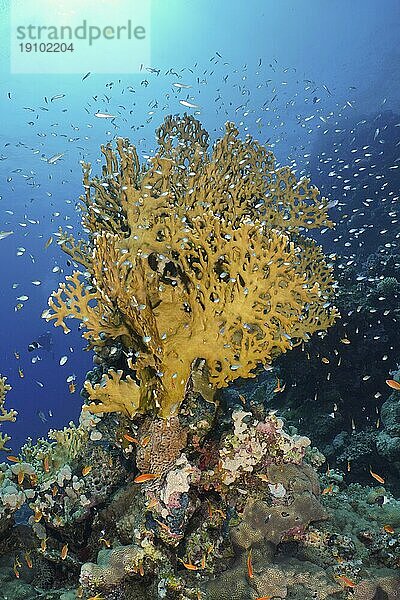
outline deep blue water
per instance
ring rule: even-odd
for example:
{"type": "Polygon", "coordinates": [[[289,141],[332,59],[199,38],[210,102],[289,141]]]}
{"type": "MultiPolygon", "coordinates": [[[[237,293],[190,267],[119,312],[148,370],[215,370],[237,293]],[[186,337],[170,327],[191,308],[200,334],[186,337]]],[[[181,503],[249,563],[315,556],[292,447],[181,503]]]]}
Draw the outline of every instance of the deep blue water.
{"type": "MultiPolygon", "coordinates": [[[[187,98],[201,108],[193,111],[215,140],[228,120],[235,121],[244,136],[248,132],[263,142],[268,140],[281,163],[296,164],[298,174],[313,171],[313,182],[333,194],[332,199],[352,203],[352,195],[343,190],[344,166],[351,152],[352,127],[362,120],[368,121],[385,111],[400,112],[400,52],[398,41],[400,10],[399,0],[249,0],[219,0],[154,0],[152,7],[151,34],[151,62],[137,75],[118,74],[118,61],[112,74],[96,74],[89,64],[82,64],[82,72],[74,75],[16,75],[9,72],[9,1],[0,1],[0,115],[0,229],[15,233],[0,241],[1,257],[0,265],[1,297],[0,373],[6,375],[13,388],[7,403],[19,411],[18,422],[3,428],[11,433],[14,452],[27,436],[44,436],[50,427],[62,427],[79,414],[80,402],[78,393],[70,395],[66,378],[75,373],[78,391],[92,362],[74,322],[68,337],[40,318],[50,293],[63,278],[67,258],[53,241],[46,251],[44,244],[60,225],[80,226],[75,204],[82,191],[80,160],[100,161],[99,145],[120,136],[131,137],[141,156],[154,149],[154,132],[167,114],[186,111],[178,100],[187,98]],[[318,149],[323,135],[339,143],[324,149],[335,165],[333,177],[318,171],[318,149]],[[28,345],[50,331],[52,348],[28,352],[28,345]],[[118,115],[112,122],[94,117],[97,110],[118,115]],[[59,152],[65,155],[53,165],[46,159],[59,152]],[[21,310],[15,310],[19,296],[28,295],[21,310]],[[181,90],[171,85],[176,81],[193,87],[181,90]],[[58,360],[67,354],[68,362],[61,367],[58,360]],[[38,416],[39,410],[47,417],[44,423],[38,416]],[[50,102],[51,97],[63,94],[62,98],[50,102]],[[343,134],[343,123],[352,124],[343,134]],[[83,76],[91,70],[91,75],[82,81],[83,76]]],[[[390,166],[398,165],[400,128],[391,132],[390,166]]],[[[364,192],[367,198],[370,184],[376,190],[376,179],[371,177],[364,192]]],[[[383,139],[380,131],[373,143],[383,139]]]]}

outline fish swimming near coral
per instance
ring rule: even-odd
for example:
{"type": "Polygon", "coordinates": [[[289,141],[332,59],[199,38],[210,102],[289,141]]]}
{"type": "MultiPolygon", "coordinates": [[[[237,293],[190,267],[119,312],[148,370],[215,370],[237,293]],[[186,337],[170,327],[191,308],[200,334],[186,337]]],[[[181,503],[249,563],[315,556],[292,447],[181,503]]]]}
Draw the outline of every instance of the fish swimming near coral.
{"type": "Polygon", "coordinates": [[[385,479],[381,476],[380,475],[373,472],[370,467],[370,473],[373,478],[380,483],[383,484],[385,483],[385,479]]]}
{"type": "Polygon", "coordinates": [[[54,164],[63,157],[65,153],[60,153],[56,154],[47,159],[47,163],[50,164],[54,164]]]}
{"type": "Polygon", "coordinates": [[[61,555],[61,560],[65,560],[67,556],[68,552],[68,544],[64,544],[61,550],[60,557],[61,555]]]}
{"type": "Polygon", "coordinates": [[[134,437],[127,433],[126,432],[123,436],[124,439],[131,443],[138,444],[140,444],[139,443],[138,439],[134,437]]]}
{"type": "Polygon", "coordinates": [[[247,570],[248,576],[249,578],[253,578],[253,574],[252,557],[252,550],[250,547],[250,549],[247,556],[247,570]]]}
{"type": "Polygon", "coordinates": [[[139,483],[137,484],[143,483],[157,479],[161,477],[161,474],[154,474],[148,473],[146,474],[142,474],[138,476],[134,479],[134,483],[139,483]]]}
{"type": "Polygon", "coordinates": [[[187,570],[196,571],[200,568],[191,563],[184,562],[183,560],[178,557],[177,557],[178,559],[183,565],[187,570]]]}
{"type": "Polygon", "coordinates": [[[356,584],[350,579],[346,576],[344,575],[339,575],[341,576],[337,576],[338,581],[340,581],[344,586],[345,587],[353,588],[356,587],[356,584]]]}
{"type": "Polygon", "coordinates": [[[386,384],[391,388],[397,391],[400,391],[400,382],[397,381],[392,379],[388,379],[387,381],[386,379],[386,384]]]}

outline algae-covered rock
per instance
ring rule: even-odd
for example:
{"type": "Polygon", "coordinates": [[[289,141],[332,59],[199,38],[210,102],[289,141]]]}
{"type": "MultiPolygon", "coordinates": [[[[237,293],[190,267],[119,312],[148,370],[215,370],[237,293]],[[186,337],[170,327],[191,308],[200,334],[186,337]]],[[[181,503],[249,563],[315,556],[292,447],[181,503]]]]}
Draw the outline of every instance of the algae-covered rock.
{"type": "Polygon", "coordinates": [[[387,577],[378,577],[372,580],[364,580],[358,584],[354,589],[354,593],[353,600],[376,600],[377,598],[381,598],[385,600],[400,600],[400,577],[395,577],[389,576],[387,577]]]}

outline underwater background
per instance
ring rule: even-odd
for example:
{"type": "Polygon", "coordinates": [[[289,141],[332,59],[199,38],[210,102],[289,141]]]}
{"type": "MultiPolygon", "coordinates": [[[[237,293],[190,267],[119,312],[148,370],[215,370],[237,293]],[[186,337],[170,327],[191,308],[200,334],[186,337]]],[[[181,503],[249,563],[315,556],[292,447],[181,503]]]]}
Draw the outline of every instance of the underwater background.
{"type": "MultiPolygon", "coordinates": [[[[324,477],[319,483],[334,511],[345,500],[338,495],[355,483],[354,504],[369,493],[373,512],[390,498],[400,501],[400,447],[400,303],[399,200],[400,170],[400,51],[398,41],[400,6],[398,0],[331,0],[260,0],[240,1],[152,0],[150,24],[151,60],[136,73],[120,73],[117,59],[111,73],[97,73],[88,61],[77,74],[14,73],[10,70],[10,1],[0,0],[0,89],[1,121],[0,160],[1,335],[0,372],[11,386],[6,403],[19,413],[15,422],[1,422],[1,432],[10,436],[0,462],[8,455],[17,456],[27,438],[45,438],[49,429],[62,429],[71,421],[78,422],[83,400],[80,393],[94,360],[76,320],[68,322],[68,336],[41,317],[51,294],[74,269],[71,257],[61,251],[58,228],[81,237],[81,214],[76,205],[83,192],[81,161],[91,162],[94,174],[101,174],[101,145],[128,137],[143,164],[156,150],[155,132],[168,115],[194,116],[209,134],[211,145],[225,134],[225,122],[233,122],[243,140],[248,134],[274,153],[278,165],[289,165],[298,180],[306,175],[327,199],[327,211],[335,227],[324,226],[308,233],[323,250],[336,282],[333,301],[341,316],[325,331],[274,360],[271,369],[262,369],[256,379],[237,379],[221,394],[228,406],[240,396],[268,399],[268,409],[276,411],[293,435],[307,436],[325,459],[312,463],[324,477]]],[[[399,583],[354,593],[358,572],[355,568],[339,574],[343,597],[332,588],[326,595],[308,596],[304,590],[246,596],[246,591],[229,592],[231,598],[331,598],[400,598],[399,583]]],[[[400,507],[394,503],[390,522],[379,523],[385,530],[367,546],[386,578],[395,577],[400,565],[400,507]]],[[[82,582],[87,598],[117,598],[82,582]]],[[[0,597],[18,598],[54,597],[21,590],[0,597]]],[[[74,559],[82,564],[94,557],[83,553],[74,559]]],[[[64,579],[65,589],[72,589],[71,581],[64,579]]],[[[9,540],[3,548],[12,553],[9,540]]],[[[61,551],[65,546],[57,533],[61,551]]],[[[19,520],[25,525],[29,515],[19,520]]]]}

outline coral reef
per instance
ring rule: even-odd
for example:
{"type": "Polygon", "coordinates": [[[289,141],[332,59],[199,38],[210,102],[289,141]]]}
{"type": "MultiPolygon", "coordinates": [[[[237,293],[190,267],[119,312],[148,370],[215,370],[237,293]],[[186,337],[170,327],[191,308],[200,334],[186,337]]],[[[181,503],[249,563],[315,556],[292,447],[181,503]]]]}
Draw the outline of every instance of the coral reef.
{"type": "MultiPolygon", "coordinates": [[[[140,164],[136,148],[123,138],[101,149],[106,161],[100,176],[91,176],[91,166],[85,163],[82,223],[88,239],[76,241],[70,233],[59,232],[59,244],[73,260],[75,270],[51,296],[43,317],[69,333],[68,320],[76,318],[95,360],[81,392],[84,402],[78,424],[49,432],[48,438],[26,443],[13,463],[0,465],[0,511],[7,526],[0,532],[6,549],[14,539],[13,550],[4,551],[4,563],[21,598],[57,597],[114,600],[195,600],[326,599],[373,598],[378,589],[395,599],[400,503],[384,488],[348,487],[338,468],[316,475],[326,459],[304,434],[300,423],[288,424],[268,403],[284,389],[270,363],[288,350],[304,349],[313,333],[323,334],[339,316],[332,303],[335,286],[332,269],[318,245],[305,236],[308,230],[331,226],[327,213],[329,204],[307,178],[298,179],[288,167],[278,167],[273,154],[249,136],[242,142],[234,125],[228,122],[224,136],[209,149],[208,134],[195,118],[168,117],[157,132],[158,149],[145,166],[140,164]],[[258,387],[248,382],[265,366],[258,387]]],[[[394,428],[397,413],[388,406],[385,427],[394,428]]],[[[369,449],[371,444],[354,436],[354,444],[369,449]]]]}

